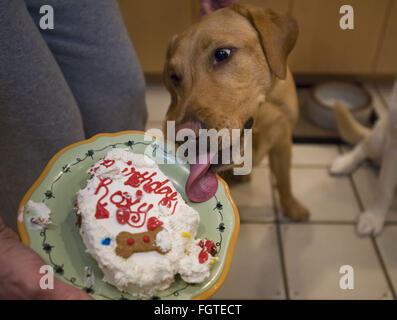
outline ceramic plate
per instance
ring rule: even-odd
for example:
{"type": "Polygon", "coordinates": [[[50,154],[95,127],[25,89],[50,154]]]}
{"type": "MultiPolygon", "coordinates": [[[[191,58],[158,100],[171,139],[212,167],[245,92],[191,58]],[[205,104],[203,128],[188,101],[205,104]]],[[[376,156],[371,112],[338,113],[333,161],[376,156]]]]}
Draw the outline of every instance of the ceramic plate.
{"type": "MultiPolygon", "coordinates": [[[[29,246],[43,258],[45,262],[53,267],[55,275],[61,280],[84,290],[97,299],[138,299],[126,293],[122,293],[112,286],[102,281],[102,273],[94,260],[87,254],[76,224],[76,217],[74,213],[74,205],[76,201],[76,192],[84,186],[88,177],[87,170],[113,148],[123,148],[139,153],[143,153],[157,161],[161,170],[167,175],[185,200],[188,200],[185,191],[185,185],[189,172],[189,164],[160,164],[159,157],[171,159],[174,146],[156,137],[137,131],[126,131],[113,134],[100,134],[90,139],[74,144],[63,149],[53,157],[39,178],[26,194],[21,202],[18,217],[18,230],[23,243],[29,246]],[[21,213],[28,200],[45,203],[51,210],[52,225],[42,230],[32,229],[21,213]]],[[[200,284],[187,284],[177,276],[175,281],[169,289],[158,292],[151,299],[207,299],[217,291],[224,281],[229,269],[235,244],[239,229],[239,215],[231,197],[226,183],[218,177],[220,183],[217,192],[214,197],[203,203],[188,203],[200,213],[200,225],[197,237],[212,239],[217,245],[219,259],[212,267],[210,277],[200,284]]]]}

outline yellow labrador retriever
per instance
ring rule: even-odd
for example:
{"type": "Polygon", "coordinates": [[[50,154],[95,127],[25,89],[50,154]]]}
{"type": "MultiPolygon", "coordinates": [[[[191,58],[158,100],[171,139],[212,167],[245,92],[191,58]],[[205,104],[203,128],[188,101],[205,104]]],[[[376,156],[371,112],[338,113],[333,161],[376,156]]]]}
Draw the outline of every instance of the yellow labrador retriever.
{"type": "MultiPolygon", "coordinates": [[[[298,117],[298,105],[295,84],[287,64],[287,58],[294,46],[298,35],[298,27],[296,21],[288,15],[279,14],[269,9],[238,5],[233,5],[203,17],[200,21],[181,34],[174,36],[169,44],[164,72],[164,80],[167,88],[171,94],[171,103],[165,120],[174,120],[177,126],[184,128],[189,127],[196,131],[200,128],[229,129],[252,129],[252,157],[253,165],[259,164],[265,156],[269,155],[271,169],[275,176],[283,210],[288,217],[295,221],[308,220],[309,212],[294,196],[291,190],[290,170],[292,141],[291,133],[298,117]]],[[[208,169],[218,172],[229,169],[231,165],[215,165],[208,169]]]]}

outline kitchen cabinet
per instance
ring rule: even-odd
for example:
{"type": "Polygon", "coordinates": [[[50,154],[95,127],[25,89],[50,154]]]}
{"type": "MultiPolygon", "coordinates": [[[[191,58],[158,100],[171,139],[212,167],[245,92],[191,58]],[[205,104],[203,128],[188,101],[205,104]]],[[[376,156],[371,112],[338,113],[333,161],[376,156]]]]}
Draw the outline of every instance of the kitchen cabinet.
{"type": "Polygon", "coordinates": [[[174,34],[179,33],[186,29],[193,21],[193,9],[195,8],[194,1],[188,0],[168,0],[164,1],[158,0],[119,0],[120,8],[131,39],[133,43],[142,67],[145,73],[152,74],[161,74],[164,65],[166,50],[169,40],[174,34]]]}
{"type": "MultiPolygon", "coordinates": [[[[347,4],[345,0],[244,0],[240,2],[271,8],[280,12],[290,12],[299,21],[300,33],[296,46],[289,59],[289,63],[294,74],[313,75],[323,74],[344,75],[389,75],[397,73],[397,61],[395,57],[397,52],[397,0],[349,0],[348,4],[354,8],[354,30],[342,30],[339,25],[340,16],[339,9],[342,5],[347,4]]],[[[145,73],[157,75],[161,74],[164,63],[167,44],[172,35],[183,31],[198,19],[199,5],[199,0],[169,0],[165,1],[155,0],[119,0],[120,7],[128,30],[145,73]]]]}

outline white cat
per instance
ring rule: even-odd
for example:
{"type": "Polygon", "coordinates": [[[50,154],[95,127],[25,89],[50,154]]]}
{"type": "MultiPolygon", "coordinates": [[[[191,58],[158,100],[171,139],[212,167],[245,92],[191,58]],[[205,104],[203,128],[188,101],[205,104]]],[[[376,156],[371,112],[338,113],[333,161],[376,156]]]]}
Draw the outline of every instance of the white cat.
{"type": "Polygon", "coordinates": [[[331,174],[336,175],[344,175],[349,174],[355,170],[365,159],[369,158],[380,165],[380,173],[377,184],[374,188],[374,199],[372,203],[364,212],[360,214],[357,225],[357,231],[359,235],[377,235],[382,231],[385,219],[393,200],[395,188],[397,184],[397,80],[396,78],[389,102],[389,108],[388,115],[380,118],[376,123],[372,130],[368,129],[357,122],[345,107],[340,104],[336,104],[334,110],[340,135],[347,143],[356,144],[351,151],[336,158],[333,162],[330,169],[331,174]]]}

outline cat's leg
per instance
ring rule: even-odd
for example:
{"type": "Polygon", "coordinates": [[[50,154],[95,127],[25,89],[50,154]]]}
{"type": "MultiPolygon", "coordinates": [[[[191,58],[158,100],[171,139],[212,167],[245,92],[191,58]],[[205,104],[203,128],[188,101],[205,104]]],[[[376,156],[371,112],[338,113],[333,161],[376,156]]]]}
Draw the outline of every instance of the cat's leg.
{"type": "Polygon", "coordinates": [[[331,165],[330,170],[331,175],[346,175],[351,173],[364,161],[368,158],[376,162],[380,162],[384,146],[385,136],[387,124],[385,120],[383,119],[378,121],[369,135],[361,140],[352,150],[336,158],[331,165]]]}
{"type": "Polygon", "coordinates": [[[352,172],[367,158],[367,154],[365,146],[367,140],[365,139],[361,141],[350,151],[337,157],[332,163],[330,169],[330,173],[333,175],[346,175],[352,172]]]}
{"type": "Polygon", "coordinates": [[[393,200],[395,188],[397,184],[397,132],[387,132],[386,142],[384,146],[384,153],[382,157],[381,169],[379,178],[375,192],[375,196],[372,205],[359,216],[357,227],[358,234],[363,235],[378,235],[383,228],[384,222],[393,200]]]}

